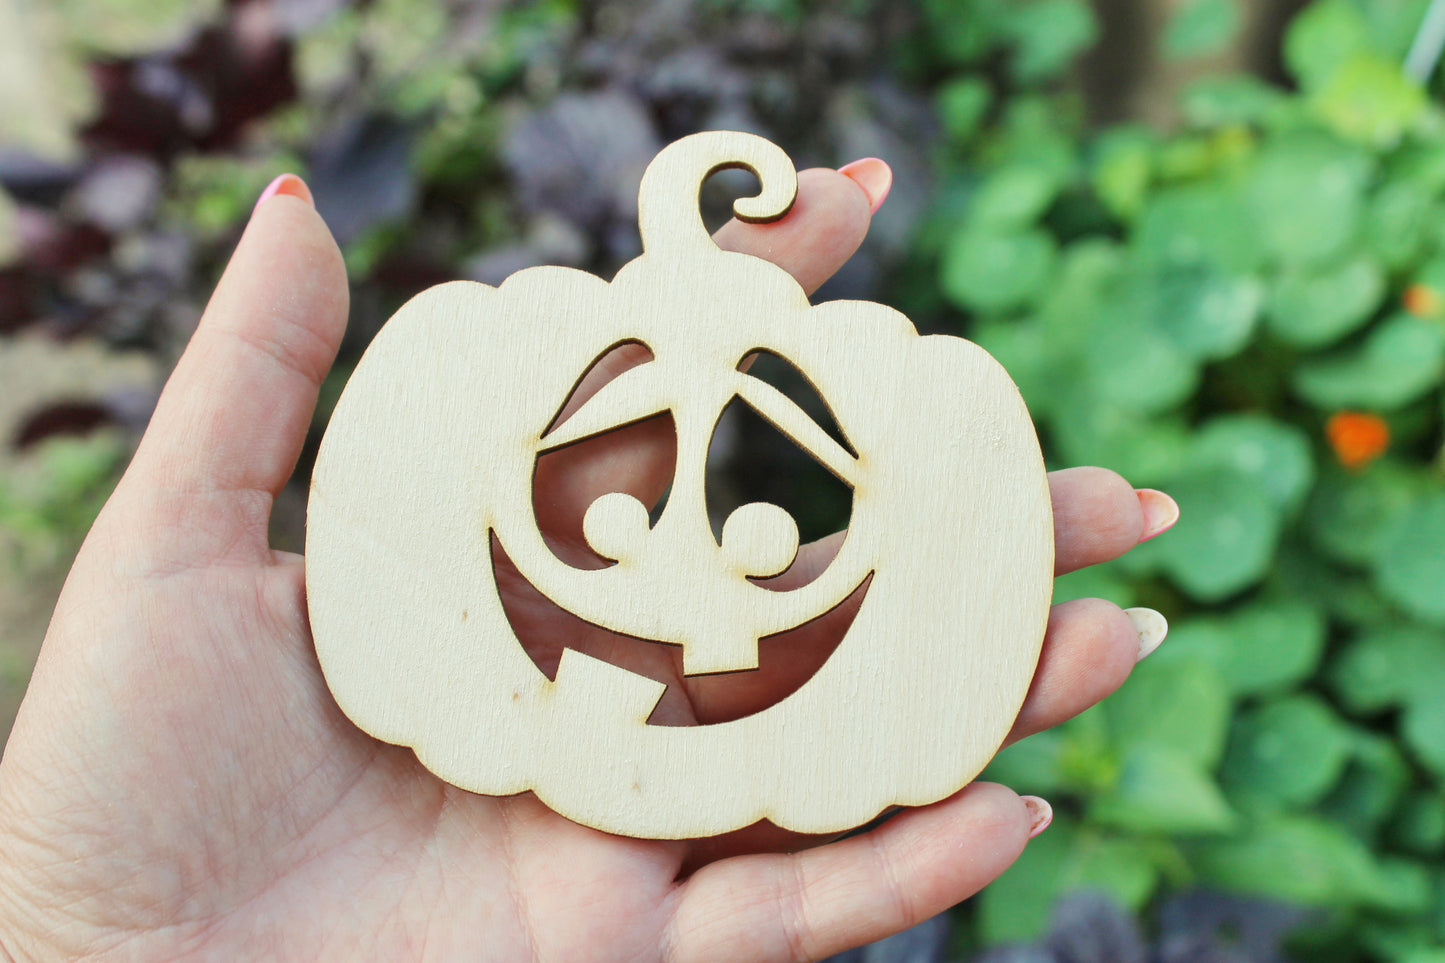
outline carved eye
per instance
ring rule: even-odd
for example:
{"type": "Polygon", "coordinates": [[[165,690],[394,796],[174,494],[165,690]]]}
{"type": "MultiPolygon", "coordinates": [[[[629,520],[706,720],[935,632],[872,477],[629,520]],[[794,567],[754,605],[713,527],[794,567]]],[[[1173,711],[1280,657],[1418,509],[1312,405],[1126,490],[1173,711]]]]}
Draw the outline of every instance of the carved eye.
{"type": "Polygon", "coordinates": [[[540,455],[665,411],[668,405],[659,399],[643,414],[610,424],[602,424],[607,412],[595,408],[599,398],[632,372],[655,364],[655,355],[647,345],[639,341],[625,341],[612,346],[596,358],[581,376],[542,434],[542,443],[537,450],[540,455]],[[619,368],[623,369],[594,394],[584,400],[578,400],[585,386],[594,374],[606,378],[619,368]],[[588,410],[585,421],[580,419],[584,410],[588,410]]]}
{"type": "MultiPolygon", "coordinates": [[[[707,504],[715,535],[738,508],[759,503],[777,507],[791,517],[804,544],[848,528],[852,517],[858,464],[854,447],[841,429],[831,407],[807,376],[782,356],[771,352],[756,352],[746,372],[752,391],[732,397],[718,420],[710,446],[707,504]],[[794,436],[806,432],[806,445],[794,436]]],[[[803,584],[792,578],[786,583],[793,588],[803,584]]],[[[766,586],[767,580],[753,579],[766,586]]]]}

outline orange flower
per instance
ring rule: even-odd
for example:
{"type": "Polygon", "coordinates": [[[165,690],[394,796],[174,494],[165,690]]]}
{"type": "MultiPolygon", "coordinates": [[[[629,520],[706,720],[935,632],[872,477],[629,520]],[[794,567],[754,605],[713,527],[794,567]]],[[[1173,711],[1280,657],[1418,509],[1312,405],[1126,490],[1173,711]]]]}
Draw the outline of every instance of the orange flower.
{"type": "Polygon", "coordinates": [[[1376,414],[1342,411],[1331,416],[1326,425],[1326,435],[1340,463],[1348,469],[1355,470],[1362,468],[1385,452],[1389,448],[1390,432],[1387,423],[1376,414]]]}
{"type": "Polygon", "coordinates": [[[1406,288],[1402,296],[1402,304],[1406,311],[1418,317],[1433,317],[1439,315],[1442,307],[1440,294],[1431,286],[1421,283],[1415,283],[1406,288]]]}

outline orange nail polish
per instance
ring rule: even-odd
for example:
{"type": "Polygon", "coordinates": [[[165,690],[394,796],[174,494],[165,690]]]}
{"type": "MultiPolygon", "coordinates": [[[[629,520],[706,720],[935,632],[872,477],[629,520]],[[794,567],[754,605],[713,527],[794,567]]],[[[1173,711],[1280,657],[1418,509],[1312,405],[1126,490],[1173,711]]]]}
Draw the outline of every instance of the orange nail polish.
{"type": "Polygon", "coordinates": [[[1176,524],[1180,516],[1180,507],[1168,494],[1152,489],[1140,489],[1136,491],[1144,516],[1144,529],[1139,539],[1140,543],[1147,541],[1167,531],[1176,524]]]}
{"type": "Polygon", "coordinates": [[[893,177],[891,169],[885,161],[875,157],[869,157],[852,162],[838,169],[838,172],[855,181],[863,190],[869,201],[871,212],[876,212],[882,204],[890,191],[893,177]]]}
{"type": "Polygon", "coordinates": [[[261,194],[253,210],[257,209],[266,201],[275,196],[284,194],[298,198],[314,207],[314,201],[310,190],[303,180],[296,175],[288,173],[279,176],[270,183],[261,194]]]}

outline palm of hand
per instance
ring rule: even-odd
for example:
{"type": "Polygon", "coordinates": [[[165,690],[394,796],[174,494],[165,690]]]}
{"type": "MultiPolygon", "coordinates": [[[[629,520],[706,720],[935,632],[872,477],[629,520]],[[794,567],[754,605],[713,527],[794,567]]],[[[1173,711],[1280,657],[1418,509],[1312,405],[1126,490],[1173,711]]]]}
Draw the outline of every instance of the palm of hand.
{"type": "MultiPolygon", "coordinates": [[[[356,729],[336,708],[317,667],[306,621],[302,562],[265,545],[271,499],[291,472],[315,396],[345,324],[345,284],[335,246],[309,207],[290,198],[263,204],[164,397],[136,459],[76,560],[0,772],[0,928],[0,947],[19,959],[31,955],[403,958],[412,956],[553,959],[783,959],[815,957],[901,929],[971,894],[1008,866],[1027,840],[1028,813],[1010,791],[982,784],[853,839],[789,856],[810,841],[761,828],[702,843],[638,841],[599,833],[557,817],[528,794],[506,799],[475,796],[440,783],[406,749],[378,743],[356,729]],[[965,845],[971,859],[948,858],[965,845]]],[[[1118,685],[1134,661],[1134,635],[1119,610],[1100,602],[1057,607],[1039,676],[1015,732],[1020,736],[1068,717],[1118,685]]],[[[719,243],[768,253],[811,289],[841,264],[866,231],[867,207],[854,185],[834,173],[805,176],[798,207],[784,223],[766,228],[729,225],[719,243]]],[[[1062,568],[1115,556],[1136,542],[1142,529],[1138,500],[1114,475],[1088,471],[1054,478],[1062,568]]],[[[580,489],[561,493],[559,505],[583,506],[620,472],[646,493],[667,468],[643,425],[572,466],[580,489]]],[[[759,682],[737,702],[687,683],[670,685],[668,710],[684,721],[721,719],[784,691],[806,664],[759,682]]],[[[545,649],[576,629],[522,599],[545,649]]],[[[803,663],[827,657],[826,625],[808,643],[803,663]]]]}

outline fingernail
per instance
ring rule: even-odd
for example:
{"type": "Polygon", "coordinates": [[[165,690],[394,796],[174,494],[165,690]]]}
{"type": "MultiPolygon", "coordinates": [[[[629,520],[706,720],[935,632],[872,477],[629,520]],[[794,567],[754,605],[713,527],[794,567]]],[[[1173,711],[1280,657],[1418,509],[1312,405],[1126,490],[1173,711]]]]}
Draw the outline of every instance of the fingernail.
{"type": "Polygon", "coordinates": [[[275,196],[283,194],[299,198],[314,207],[314,201],[310,190],[303,180],[296,175],[287,173],[279,176],[270,183],[261,194],[253,210],[253,214],[266,201],[275,196]]]}
{"type": "Polygon", "coordinates": [[[1139,539],[1140,543],[1147,541],[1167,531],[1176,524],[1180,516],[1179,506],[1168,494],[1152,489],[1137,489],[1136,493],[1139,499],[1145,520],[1144,531],[1139,539]]]}
{"type": "Polygon", "coordinates": [[[1030,821],[1029,839],[1036,837],[1049,827],[1053,818],[1053,811],[1051,805],[1041,797],[1026,795],[1020,797],[1028,810],[1030,821]]]}
{"type": "Polygon", "coordinates": [[[887,163],[877,157],[870,157],[852,162],[838,169],[838,172],[852,179],[862,188],[869,200],[871,212],[876,212],[885,200],[891,188],[893,174],[887,163]]]}
{"type": "Polygon", "coordinates": [[[1136,661],[1141,661],[1155,651],[1168,635],[1168,621],[1158,612],[1152,609],[1143,607],[1136,607],[1124,610],[1137,634],[1138,650],[1136,661]]]}

